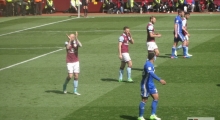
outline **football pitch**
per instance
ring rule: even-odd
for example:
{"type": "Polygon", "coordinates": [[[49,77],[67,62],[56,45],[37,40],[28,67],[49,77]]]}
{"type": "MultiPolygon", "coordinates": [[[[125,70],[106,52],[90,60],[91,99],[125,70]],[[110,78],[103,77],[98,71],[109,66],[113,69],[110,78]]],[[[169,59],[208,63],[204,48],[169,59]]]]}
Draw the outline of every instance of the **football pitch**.
{"type": "MultiPolygon", "coordinates": [[[[79,18],[63,16],[39,17],[22,17],[0,18],[0,120],[136,120],[138,116],[138,109],[141,98],[140,95],[140,84],[143,66],[146,60],[146,26],[149,21],[149,15],[130,16],[118,17],[115,16],[109,17],[79,18]],[[78,91],[82,96],[73,95],[73,79],[67,86],[68,93],[63,95],[62,86],[67,75],[66,64],[66,51],[64,47],[64,42],[67,41],[66,33],[70,34],[76,31],[79,33],[79,39],[82,43],[83,47],[79,48],[80,70],[78,91]],[[118,82],[118,74],[120,63],[118,56],[118,38],[122,34],[124,26],[129,26],[135,43],[129,46],[130,55],[133,63],[132,74],[133,83],[126,82],[127,78],[126,71],[124,73],[124,82],[118,82]]],[[[155,38],[160,51],[160,55],[157,59],[155,63],[157,65],[155,73],[160,77],[166,80],[167,85],[161,85],[158,81],[154,80],[160,95],[158,106],[157,115],[164,120],[185,120],[189,117],[215,117],[215,120],[220,120],[220,18],[220,14],[192,14],[188,22],[188,29],[190,33],[190,40],[189,53],[194,56],[189,59],[182,58],[182,50],[178,51],[179,59],[169,59],[173,42],[174,15],[166,15],[156,15],[157,21],[155,25],[155,31],[162,34],[162,38],[155,38]]],[[[145,112],[144,117],[147,119],[150,115],[152,98],[150,98],[145,107],[145,112]]]]}

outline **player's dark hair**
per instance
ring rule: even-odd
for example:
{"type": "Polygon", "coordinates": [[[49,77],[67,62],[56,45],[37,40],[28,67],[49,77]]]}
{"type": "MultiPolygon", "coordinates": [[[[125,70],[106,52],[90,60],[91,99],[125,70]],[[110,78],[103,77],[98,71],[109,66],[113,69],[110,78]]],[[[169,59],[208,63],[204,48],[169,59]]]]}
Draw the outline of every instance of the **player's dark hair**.
{"type": "Polygon", "coordinates": [[[148,55],[148,59],[150,60],[154,59],[155,54],[152,50],[152,52],[149,52],[148,55]]]}
{"type": "Polygon", "coordinates": [[[190,13],[188,12],[183,13],[186,15],[190,15],[190,13]]]}
{"type": "Polygon", "coordinates": [[[122,29],[124,30],[129,29],[129,28],[130,27],[126,26],[122,29]]]}
{"type": "Polygon", "coordinates": [[[180,9],[178,10],[178,14],[182,13],[184,11],[180,9]]]}
{"type": "Polygon", "coordinates": [[[155,16],[151,16],[150,19],[151,21],[153,18],[157,18],[155,16]]]}

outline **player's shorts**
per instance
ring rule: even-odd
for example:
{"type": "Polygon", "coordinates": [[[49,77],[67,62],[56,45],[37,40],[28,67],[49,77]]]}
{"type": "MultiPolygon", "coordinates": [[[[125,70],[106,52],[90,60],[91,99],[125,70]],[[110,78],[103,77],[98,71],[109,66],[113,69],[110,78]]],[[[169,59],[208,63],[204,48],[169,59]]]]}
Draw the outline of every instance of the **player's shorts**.
{"type": "Polygon", "coordinates": [[[186,40],[185,36],[181,33],[178,33],[178,37],[176,39],[174,35],[174,42],[175,42],[181,41],[182,42],[186,40]]]}
{"type": "Polygon", "coordinates": [[[151,88],[141,88],[141,96],[144,97],[150,97],[148,96],[154,94],[158,93],[157,89],[155,88],[149,89],[151,88]]]}
{"type": "Polygon", "coordinates": [[[88,6],[88,2],[85,1],[87,0],[82,0],[82,6],[88,6]]]}
{"type": "Polygon", "coordinates": [[[122,61],[127,62],[131,60],[129,53],[122,53],[122,61]]]}
{"type": "Polygon", "coordinates": [[[79,61],[77,62],[71,63],[67,63],[67,67],[68,73],[80,73],[79,61]]]}
{"type": "Polygon", "coordinates": [[[153,50],[158,49],[158,47],[155,42],[147,42],[147,50],[151,51],[155,51],[153,50]]]}

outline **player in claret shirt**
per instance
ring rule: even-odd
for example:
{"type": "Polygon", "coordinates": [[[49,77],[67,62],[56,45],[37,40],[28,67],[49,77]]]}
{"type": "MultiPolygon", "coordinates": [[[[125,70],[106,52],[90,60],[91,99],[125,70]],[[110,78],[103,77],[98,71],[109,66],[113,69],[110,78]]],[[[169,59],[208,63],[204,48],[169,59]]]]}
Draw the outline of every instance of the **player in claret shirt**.
{"type": "Polygon", "coordinates": [[[155,54],[154,60],[155,59],[156,61],[156,56],[159,56],[159,50],[157,45],[155,41],[155,37],[161,37],[161,34],[153,32],[155,31],[154,26],[154,25],[156,22],[156,17],[152,16],[151,15],[150,20],[146,28],[147,30],[147,49],[148,53],[150,52],[154,52],[155,54]]]}
{"type": "Polygon", "coordinates": [[[120,83],[123,79],[123,71],[126,64],[126,62],[128,66],[127,69],[127,74],[128,82],[133,82],[132,78],[131,77],[131,72],[132,62],[128,51],[129,51],[128,49],[129,43],[134,44],[134,41],[131,35],[129,27],[127,27],[127,26],[123,28],[124,32],[123,33],[119,38],[118,48],[119,56],[120,61],[121,59],[121,64],[119,72],[119,81],[120,83]]]}
{"type": "Polygon", "coordinates": [[[68,35],[66,36],[70,39],[69,40],[68,42],[65,42],[66,50],[67,53],[66,58],[67,68],[68,72],[68,76],[67,76],[65,81],[63,85],[63,92],[66,93],[67,93],[67,92],[66,88],[68,83],[74,75],[74,80],[73,84],[74,88],[73,93],[76,95],[80,95],[77,90],[78,84],[78,75],[80,72],[79,64],[78,53],[78,47],[82,47],[82,45],[78,39],[78,37],[77,39],[78,35],[77,31],[75,35],[73,34],[68,35]]]}

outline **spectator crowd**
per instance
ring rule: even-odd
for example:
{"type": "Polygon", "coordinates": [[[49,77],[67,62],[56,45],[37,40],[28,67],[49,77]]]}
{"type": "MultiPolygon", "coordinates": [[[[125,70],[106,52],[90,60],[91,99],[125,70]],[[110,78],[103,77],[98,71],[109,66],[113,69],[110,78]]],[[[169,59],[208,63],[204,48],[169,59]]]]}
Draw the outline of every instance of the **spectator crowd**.
{"type": "MultiPolygon", "coordinates": [[[[198,11],[196,12],[213,11],[220,11],[220,4],[215,4],[214,0],[162,0],[100,0],[103,4],[102,8],[104,12],[108,13],[113,14],[134,13],[144,13],[153,12],[170,13],[175,12],[179,9],[181,9],[185,11],[191,12],[198,11]]],[[[0,0],[0,15],[7,16],[18,16],[23,15],[21,16],[30,15],[40,15],[43,13],[47,14],[51,14],[56,12],[56,8],[53,0],[0,0]]],[[[66,9],[67,10],[63,12],[73,13],[78,11],[78,6],[81,6],[82,4],[81,0],[70,0],[70,7],[66,9]]]]}

